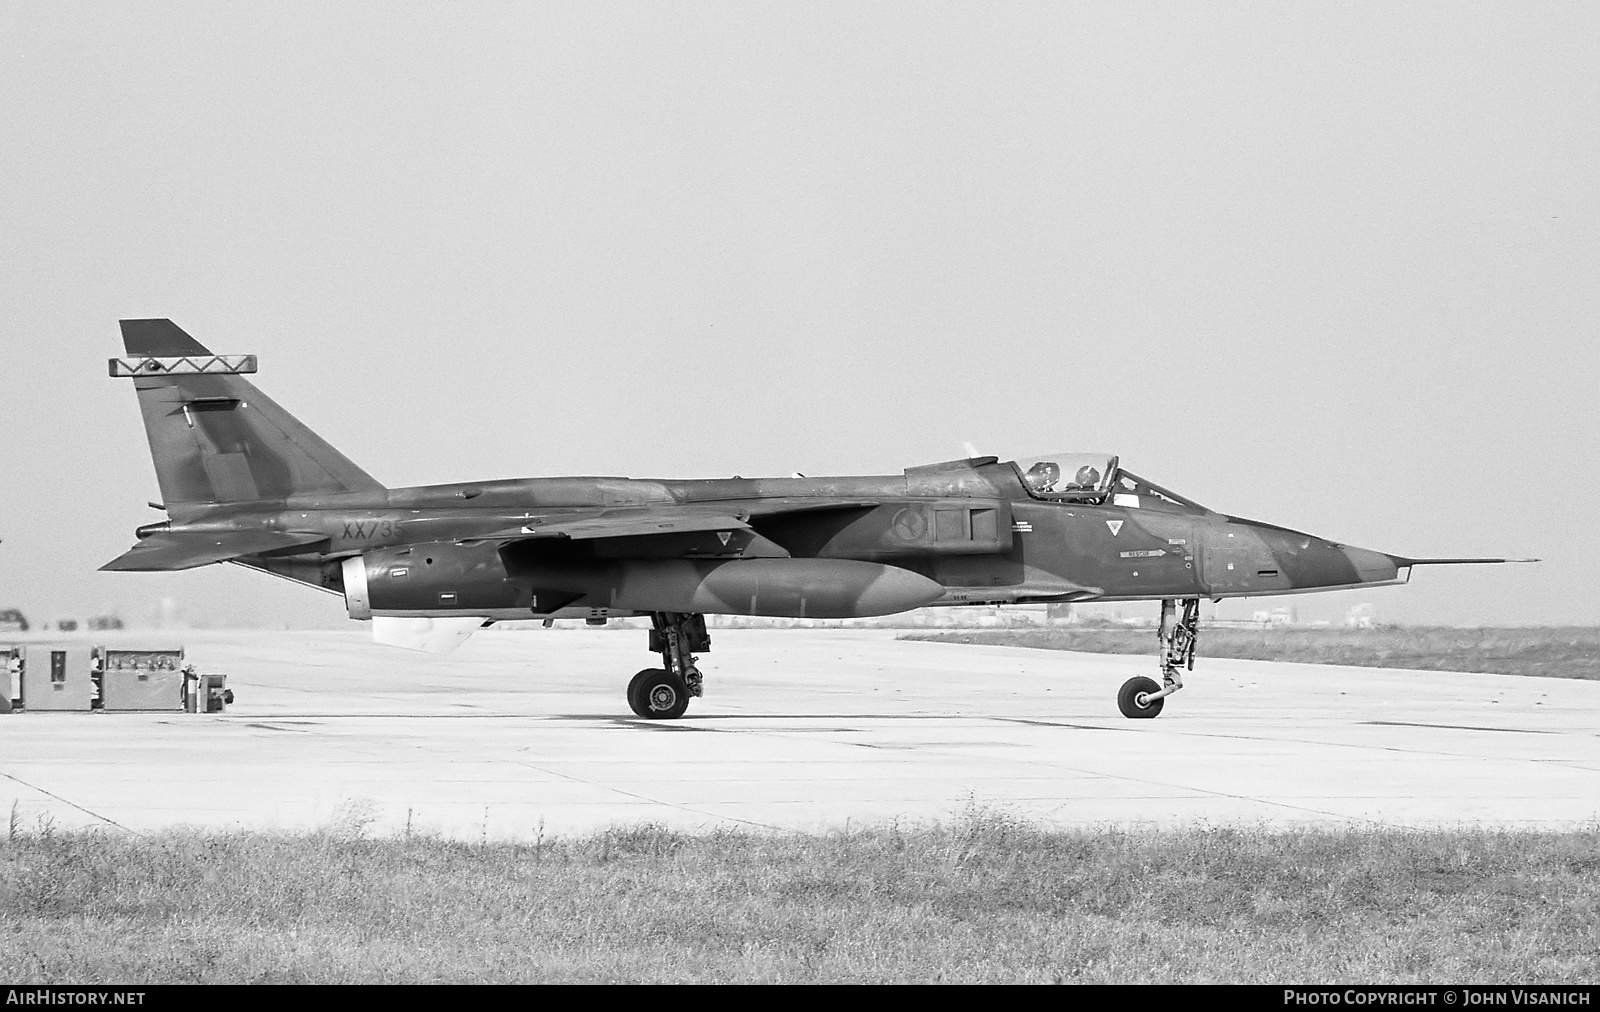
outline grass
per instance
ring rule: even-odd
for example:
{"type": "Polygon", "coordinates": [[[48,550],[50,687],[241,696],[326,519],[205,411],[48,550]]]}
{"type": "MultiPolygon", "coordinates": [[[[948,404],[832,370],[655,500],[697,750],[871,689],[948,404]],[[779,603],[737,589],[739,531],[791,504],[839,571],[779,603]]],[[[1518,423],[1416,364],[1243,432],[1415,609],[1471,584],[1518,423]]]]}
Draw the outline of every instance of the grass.
{"type": "MultiPolygon", "coordinates": [[[[1503,628],[1389,627],[1350,630],[1299,628],[1258,629],[1200,627],[1199,652],[1201,656],[1374,667],[1492,673],[1600,680],[1600,627],[1503,628]]],[[[1084,626],[904,634],[899,638],[986,645],[1015,646],[1100,653],[1156,655],[1156,635],[1154,629],[1084,626]]]]}
{"type": "Polygon", "coordinates": [[[1045,830],[994,811],[974,809],[950,823],[809,835],[674,832],[650,824],[575,838],[478,845],[423,836],[365,839],[359,823],[303,835],[167,833],[149,838],[36,828],[0,842],[0,979],[31,983],[298,982],[1592,982],[1600,973],[1600,827],[1569,833],[1511,831],[1269,830],[1252,828],[1045,830]]]}

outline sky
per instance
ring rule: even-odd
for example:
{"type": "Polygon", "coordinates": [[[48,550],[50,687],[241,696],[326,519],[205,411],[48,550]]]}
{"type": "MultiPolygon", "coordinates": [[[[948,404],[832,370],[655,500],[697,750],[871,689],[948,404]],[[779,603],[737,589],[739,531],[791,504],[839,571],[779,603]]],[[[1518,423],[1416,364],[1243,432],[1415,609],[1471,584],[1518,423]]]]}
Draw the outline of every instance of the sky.
{"type": "Polygon", "coordinates": [[[130,383],[106,376],[122,317],[169,317],[217,352],[258,354],[256,384],[387,485],[567,474],[679,477],[884,473],[977,451],[1006,459],[1062,450],[1117,452],[1127,467],[1212,508],[1403,556],[1541,556],[1541,565],[1418,570],[1410,586],[1239,604],[1296,607],[1302,619],[1334,618],[1368,601],[1381,621],[1454,625],[1600,623],[1595,386],[1600,370],[1600,6],[1586,3],[272,3],[0,3],[0,602],[40,619],[116,612],[137,623],[166,610],[196,624],[341,624],[340,600],[226,565],[182,574],[102,574],[159,497],[130,383]]]}

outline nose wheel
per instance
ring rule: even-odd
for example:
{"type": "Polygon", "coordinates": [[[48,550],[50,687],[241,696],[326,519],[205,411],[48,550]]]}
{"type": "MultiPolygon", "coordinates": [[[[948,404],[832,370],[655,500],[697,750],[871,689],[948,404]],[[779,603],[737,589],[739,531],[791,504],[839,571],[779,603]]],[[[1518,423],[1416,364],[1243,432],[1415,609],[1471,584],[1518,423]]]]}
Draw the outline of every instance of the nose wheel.
{"type": "Polygon", "coordinates": [[[1132,719],[1153,718],[1161,713],[1164,703],[1164,697],[1157,696],[1162,686],[1153,679],[1143,676],[1137,676],[1125,682],[1119,691],[1117,698],[1118,708],[1124,716],[1132,719]]]}
{"type": "Polygon", "coordinates": [[[1183,687],[1181,671],[1193,669],[1198,630],[1199,598],[1184,599],[1180,617],[1175,599],[1164,599],[1161,604],[1161,619],[1158,631],[1159,654],[1162,677],[1161,684],[1143,675],[1126,681],[1118,692],[1118,708],[1124,716],[1133,719],[1152,719],[1161,712],[1165,698],[1183,687]]]}

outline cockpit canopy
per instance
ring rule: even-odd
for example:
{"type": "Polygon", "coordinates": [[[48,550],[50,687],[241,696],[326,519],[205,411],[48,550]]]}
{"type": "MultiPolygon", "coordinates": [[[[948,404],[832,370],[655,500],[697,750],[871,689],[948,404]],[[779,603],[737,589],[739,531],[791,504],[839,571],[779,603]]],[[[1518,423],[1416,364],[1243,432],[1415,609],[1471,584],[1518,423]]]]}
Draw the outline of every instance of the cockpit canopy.
{"type": "Polygon", "coordinates": [[[1207,508],[1120,468],[1118,456],[1097,453],[1068,452],[1021,458],[1013,462],[1028,493],[1036,499],[1155,509],[1168,511],[1210,513],[1207,508]]]}
{"type": "Polygon", "coordinates": [[[1103,498],[1111,486],[1118,467],[1118,457],[1111,455],[1079,452],[1050,454],[1019,459],[1015,462],[1024,483],[1030,494],[1041,499],[1062,499],[1078,501],[1103,498]]]}

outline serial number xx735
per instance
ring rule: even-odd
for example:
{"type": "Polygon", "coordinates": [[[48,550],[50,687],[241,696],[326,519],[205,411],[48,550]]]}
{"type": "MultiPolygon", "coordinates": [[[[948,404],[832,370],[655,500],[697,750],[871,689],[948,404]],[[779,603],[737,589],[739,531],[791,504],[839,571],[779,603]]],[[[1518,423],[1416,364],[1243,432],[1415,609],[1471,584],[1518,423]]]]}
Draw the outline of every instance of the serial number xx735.
{"type": "Polygon", "coordinates": [[[390,520],[372,520],[368,521],[346,521],[343,525],[343,540],[365,540],[390,538],[399,536],[400,530],[398,522],[390,520]]]}

